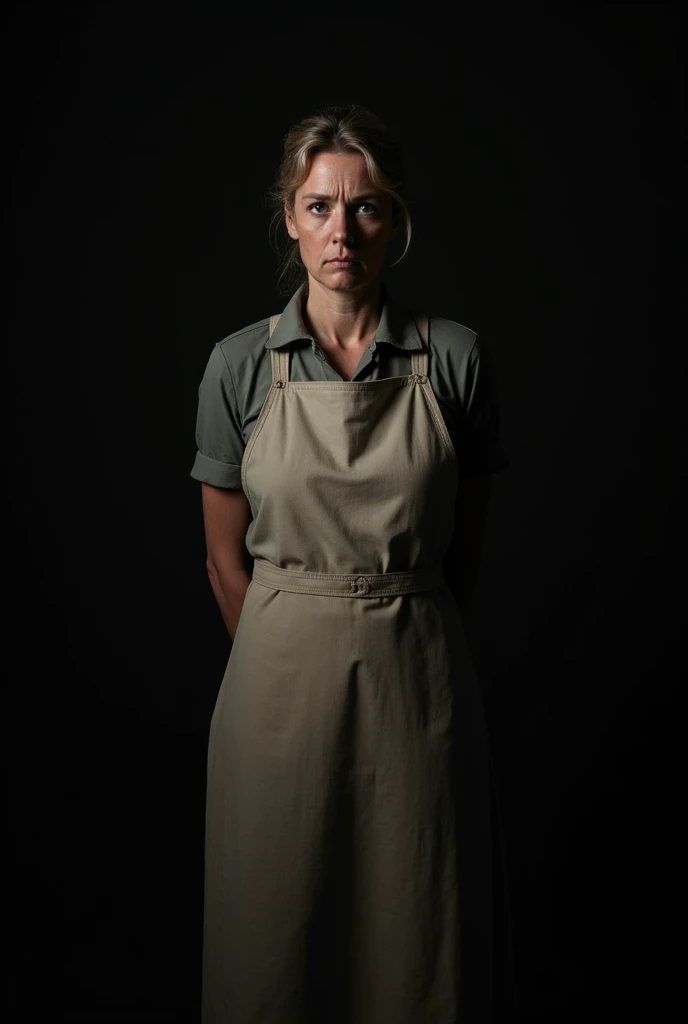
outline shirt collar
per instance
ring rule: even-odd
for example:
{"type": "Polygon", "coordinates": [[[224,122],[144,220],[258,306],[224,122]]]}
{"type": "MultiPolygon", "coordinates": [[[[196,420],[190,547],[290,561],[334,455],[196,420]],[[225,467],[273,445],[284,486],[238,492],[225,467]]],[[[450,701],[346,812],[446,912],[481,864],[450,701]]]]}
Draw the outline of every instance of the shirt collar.
{"type": "MultiPolygon", "coordinates": [[[[374,339],[375,343],[386,342],[406,350],[422,350],[422,343],[411,310],[395,301],[384,283],[381,283],[383,306],[379,323],[374,339]]],[[[266,348],[278,348],[298,339],[313,340],[304,325],[301,313],[301,303],[307,293],[308,283],[304,282],[296,291],[286,306],[272,335],[266,342],[266,348]]]]}

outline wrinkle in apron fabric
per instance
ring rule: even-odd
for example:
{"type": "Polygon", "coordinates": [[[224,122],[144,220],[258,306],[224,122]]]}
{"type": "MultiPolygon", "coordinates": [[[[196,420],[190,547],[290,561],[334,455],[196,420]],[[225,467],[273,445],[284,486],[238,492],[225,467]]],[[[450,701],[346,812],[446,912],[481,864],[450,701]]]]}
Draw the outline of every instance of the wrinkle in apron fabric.
{"type": "Polygon", "coordinates": [[[254,517],[248,544],[254,567],[211,723],[208,760],[202,1024],[487,1024],[514,1019],[506,1012],[496,1015],[496,991],[510,988],[510,961],[504,978],[495,975],[497,938],[510,949],[510,934],[493,935],[494,909],[507,897],[489,741],[482,702],[456,602],[444,580],[441,562],[451,542],[459,474],[457,458],[427,375],[428,318],[419,317],[422,351],[413,353],[409,375],[371,381],[289,381],[289,346],[270,350],[274,380],[244,453],[240,477],[254,517]]]}

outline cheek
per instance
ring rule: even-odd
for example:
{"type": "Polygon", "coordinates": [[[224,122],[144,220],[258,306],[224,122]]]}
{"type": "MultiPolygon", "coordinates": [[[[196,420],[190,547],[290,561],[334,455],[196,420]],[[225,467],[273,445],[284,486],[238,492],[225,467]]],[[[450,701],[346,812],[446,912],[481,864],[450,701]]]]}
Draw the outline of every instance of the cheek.
{"type": "Polygon", "coordinates": [[[325,224],[307,225],[302,229],[301,236],[302,240],[306,246],[313,246],[327,242],[328,236],[325,224]]]}
{"type": "Polygon", "coordinates": [[[385,245],[389,239],[391,230],[387,224],[378,222],[377,224],[371,226],[368,232],[368,236],[372,242],[378,245],[385,245]]]}

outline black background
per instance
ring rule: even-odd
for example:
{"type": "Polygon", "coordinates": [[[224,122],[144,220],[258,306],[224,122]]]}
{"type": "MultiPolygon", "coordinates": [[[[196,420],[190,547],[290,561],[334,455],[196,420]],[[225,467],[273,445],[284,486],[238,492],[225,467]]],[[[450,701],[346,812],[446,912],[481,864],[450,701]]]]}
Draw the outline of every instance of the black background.
{"type": "Polygon", "coordinates": [[[204,789],[207,730],[230,644],[207,579],[199,485],[190,478],[198,385],[214,342],[286,305],[277,292],[265,201],[289,126],[325,104],[359,102],[377,112],[403,139],[414,231],[410,252],[385,278],[408,304],[463,322],[488,338],[496,368],[509,470],[496,477],[485,564],[469,627],[493,737],[511,881],[522,1020],[666,1019],[681,1007],[678,888],[678,751],[684,726],[677,705],[683,613],[678,495],[682,475],[684,338],[676,317],[683,278],[677,252],[683,106],[680,23],[673,5],[458,5],[453,15],[424,2],[408,15],[393,4],[253,5],[241,12],[227,5],[20,7],[6,14],[4,136],[12,157],[9,219],[15,303],[10,348],[13,421],[5,442],[10,465],[9,567],[12,573],[5,742],[11,865],[6,877],[12,956],[8,968],[12,1019],[196,1022],[200,987],[204,789]]]}

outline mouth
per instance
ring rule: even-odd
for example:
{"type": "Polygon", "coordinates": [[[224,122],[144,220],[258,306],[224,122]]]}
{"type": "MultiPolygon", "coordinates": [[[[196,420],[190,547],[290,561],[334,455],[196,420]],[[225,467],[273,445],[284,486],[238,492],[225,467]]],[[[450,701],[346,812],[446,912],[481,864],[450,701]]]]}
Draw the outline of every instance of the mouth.
{"type": "Polygon", "coordinates": [[[334,259],[326,262],[335,266],[342,267],[346,267],[351,266],[357,263],[358,261],[351,259],[334,259]]]}

